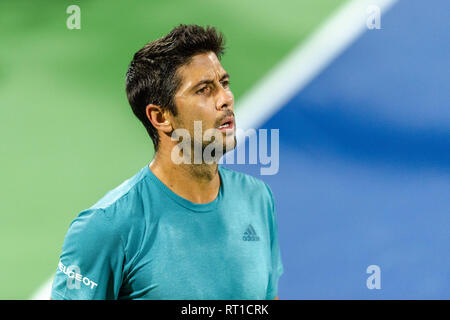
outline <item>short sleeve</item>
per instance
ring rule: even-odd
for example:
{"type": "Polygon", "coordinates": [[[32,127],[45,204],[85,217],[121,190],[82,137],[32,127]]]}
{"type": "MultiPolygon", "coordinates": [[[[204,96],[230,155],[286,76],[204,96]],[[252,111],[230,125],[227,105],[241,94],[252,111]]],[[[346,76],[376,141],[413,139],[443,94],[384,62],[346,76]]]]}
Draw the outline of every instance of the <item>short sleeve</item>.
{"type": "Polygon", "coordinates": [[[280,277],[283,273],[284,269],[282,261],[278,238],[278,226],[274,200],[273,195],[269,187],[266,185],[270,195],[271,201],[271,214],[269,218],[271,241],[271,262],[272,266],[270,275],[269,276],[269,280],[267,292],[267,299],[270,300],[276,299],[274,298],[278,296],[278,282],[280,277]]]}
{"type": "Polygon", "coordinates": [[[102,300],[117,299],[122,281],[122,267],[124,259],[124,253],[120,235],[112,227],[111,221],[105,217],[105,213],[102,209],[84,211],[72,222],[66,235],[52,288],[51,297],[55,300],[102,300]]]}

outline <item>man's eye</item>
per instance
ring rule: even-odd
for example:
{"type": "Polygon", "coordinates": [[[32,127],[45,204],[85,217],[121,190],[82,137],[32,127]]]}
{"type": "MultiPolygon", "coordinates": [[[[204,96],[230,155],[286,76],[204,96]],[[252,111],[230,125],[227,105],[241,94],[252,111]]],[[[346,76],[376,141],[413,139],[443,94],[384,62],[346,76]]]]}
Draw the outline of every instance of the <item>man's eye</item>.
{"type": "Polygon", "coordinates": [[[208,87],[206,86],[202,88],[195,92],[198,94],[203,94],[207,92],[208,87]]]}
{"type": "Polygon", "coordinates": [[[230,84],[229,80],[225,80],[227,81],[223,81],[222,84],[224,88],[228,88],[230,84]]]}

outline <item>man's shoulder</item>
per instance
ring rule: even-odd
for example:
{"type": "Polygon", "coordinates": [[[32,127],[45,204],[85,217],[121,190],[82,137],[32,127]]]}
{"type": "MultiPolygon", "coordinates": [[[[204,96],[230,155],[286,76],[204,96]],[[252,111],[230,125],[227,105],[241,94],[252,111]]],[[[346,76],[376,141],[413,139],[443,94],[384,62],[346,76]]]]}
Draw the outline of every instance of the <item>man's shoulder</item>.
{"type": "Polygon", "coordinates": [[[72,222],[75,223],[84,222],[83,225],[102,225],[108,228],[117,228],[121,229],[127,225],[144,216],[138,212],[137,208],[142,199],[142,194],[146,177],[145,166],[133,176],[123,182],[115,188],[107,192],[103,197],[90,207],[80,212],[76,219],[72,222]]]}
{"type": "Polygon", "coordinates": [[[96,210],[102,210],[109,211],[119,204],[123,203],[127,203],[126,205],[130,204],[126,202],[132,201],[131,197],[132,198],[139,195],[143,184],[146,178],[146,166],[140,170],[135,175],[124,181],[120,185],[109,191],[89,209],[96,210]]]}

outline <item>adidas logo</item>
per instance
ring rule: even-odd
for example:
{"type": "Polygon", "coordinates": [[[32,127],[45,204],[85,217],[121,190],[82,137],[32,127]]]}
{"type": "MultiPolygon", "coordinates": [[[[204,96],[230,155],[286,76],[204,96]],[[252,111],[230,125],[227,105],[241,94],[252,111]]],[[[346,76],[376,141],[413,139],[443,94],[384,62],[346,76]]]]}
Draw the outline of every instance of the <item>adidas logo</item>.
{"type": "Polygon", "coordinates": [[[256,233],[256,232],[251,224],[250,224],[247,229],[244,233],[243,240],[246,241],[258,241],[260,240],[256,233]]]}

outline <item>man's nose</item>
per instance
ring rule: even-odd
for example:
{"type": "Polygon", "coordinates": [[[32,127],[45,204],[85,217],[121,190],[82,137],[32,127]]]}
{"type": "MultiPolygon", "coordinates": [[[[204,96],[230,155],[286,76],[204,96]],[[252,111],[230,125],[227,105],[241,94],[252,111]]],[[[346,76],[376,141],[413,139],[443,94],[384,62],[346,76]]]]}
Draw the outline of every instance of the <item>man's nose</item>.
{"type": "Polygon", "coordinates": [[[232,108],[233,106],[234,100],[234,96],[231,90],[220,87],[218,90],[216,101],[216,109],[219,110],[226,108],[232,108]]]}

